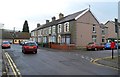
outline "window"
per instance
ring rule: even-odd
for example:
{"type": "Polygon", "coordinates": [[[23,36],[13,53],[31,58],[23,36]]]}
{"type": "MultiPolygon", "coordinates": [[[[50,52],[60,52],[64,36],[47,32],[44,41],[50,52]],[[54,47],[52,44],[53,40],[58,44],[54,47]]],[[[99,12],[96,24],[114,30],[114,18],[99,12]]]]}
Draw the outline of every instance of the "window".
{"type": "Polygon", "coordinates": [[[105,29],[102,29],[102,33],[104,36],[105,32],[105,29]]]}
{"type": "Polygon", "coordinates": [[[66,43],[65,42],[65,36],[63,36],[62,39],[62,44],[66,43]]]}
{"type": "Polygon", "coordinates": [[[54,36],[52,36],[52,42],[56,42],[56,37],[54,36]]]}
{"type": "Polygon", "coordinates": [[[69,32],[70,31],[69,28],[70,30],[69,26],[69,22],[65,22],[67,23],[64,23],[64,32],[69,32]]]}
{"type": "Polygon", "coordinates": [[[54,26],[52,26],[52,34],[55,34],[56,32],[56,27],[54,26]]]}
{"type": "Polygon", "coordinates": [[[97,36],[96,35],[92,35],[92,41],[95,42],[96,42],[96,38],[97,36]]]}
{"type": "Polygon", "coordinates": [[[96,33],[95,26],[95,24],[93,24],[93,30],[91,30],[95,33],[96,33]]]}
{"type": "Polygon", "coordinates": [[[48,33],[49,28],[46,28],[45,31],[46,36],[48,33]]]}
{"type": "Polygon", "coordinates": [[[49,34],[51,34],[51,27],[49,27],[49,34]]]}
{"type": "Polygon", "coordinates": [[[102,42],[105,42],[105,37],[102,37],[102,42]]]}
{"type": "Polygon", "coordinates": [[[38,36],[39,36],[43,35],[41,34],[41,30],[38,30],[38,36]]]}
{"type": "Polygon", "coordinates": [[[66,36],[66,44],[70,44],[70,36],[66,36]]]}
{"type": "Polygon", "coordinates": [[[58,33],[61,33],[62,31],[62,24],[59,24],[58,27],[58,33]]]}
{"type": "Polygon", "coordinates": [[[43,37],[43,43],[47,43],[47,37],[43,37]]]}

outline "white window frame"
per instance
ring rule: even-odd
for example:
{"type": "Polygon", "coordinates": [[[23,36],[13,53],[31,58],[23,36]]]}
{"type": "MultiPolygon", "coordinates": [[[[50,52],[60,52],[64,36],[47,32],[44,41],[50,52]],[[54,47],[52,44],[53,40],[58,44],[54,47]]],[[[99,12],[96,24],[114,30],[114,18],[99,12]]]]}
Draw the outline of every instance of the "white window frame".
{"type": "Polygon", "coordinates": [[[64,32],[69,32],[70,31],[70,27],[69,22],[65,22],[67,23],[64,23],[64,32]]]}
{"type": "Polygon", "coordinates": [[[62,24],[58,24],[58,33],[61,33],[62,31],[62,24]]]}
{"type": "Polygon", "coordinates": [[[97,25],[93,24],[92,31],[94,33],[96,33],[96,27],[95,26],[97,25]]]}
{"type": "Polygon", "coordinates": [[[55,34],[56,32],[56,26],[52,26],[52,34],[55,34]]]}
{"type": "Polygon", "coordinates": [[[49,28],[49,34],[51,34],[51,30],[52,30],[50,26],[49,28]]]}

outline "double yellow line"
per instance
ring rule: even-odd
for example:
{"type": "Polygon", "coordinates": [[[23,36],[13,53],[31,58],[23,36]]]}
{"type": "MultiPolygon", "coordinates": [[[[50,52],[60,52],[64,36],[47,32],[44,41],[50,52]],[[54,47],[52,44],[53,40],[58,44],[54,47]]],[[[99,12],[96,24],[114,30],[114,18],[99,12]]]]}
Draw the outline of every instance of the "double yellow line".
{"type": "Polygon", "coordinates": [[[22,77],[20,72],[15,64],[10,56],[6,51],[5,54],[5,55],[8,61],[13,72],[15,76],[16,77],[22,77]]]}

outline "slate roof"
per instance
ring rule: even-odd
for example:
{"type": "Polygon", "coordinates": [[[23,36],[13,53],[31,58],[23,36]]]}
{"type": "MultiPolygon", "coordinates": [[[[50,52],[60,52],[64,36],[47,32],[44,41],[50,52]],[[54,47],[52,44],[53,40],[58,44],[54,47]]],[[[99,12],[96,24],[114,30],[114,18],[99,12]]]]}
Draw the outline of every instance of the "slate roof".
{"type": "Polygon", "coordinates": [[[68,21],[76,19],[75,18],[86,10],[88,9],[86,9],[81,11],[80,11],[73,14],[67,15],[69,16],[64,17],[64,19],[62,19],[59,23],[67,22],[68,21]]]}
{"type": "MultiPolygon", "coordinates": [[[[29,39],[30,37],[30,33],[24,32],[18,32],[14,33],[17,35],[14,37],[16,39],[29,39]]],[[[13,33],[13,32],[6,31],[2,31],[2,39],[13,39],[13,33]]]]}
{"type": "Polygon", "coordinates": [[[31,32],[36,30],[44,28],[55,25],[63,23],[68,21],[75,20],[76,17],[88,9],[84,9],[84,10],[71,14],[64,17],[60,19],[55,20],[40,26],[41,27],[36,28],[33,30],[31,32]]]}

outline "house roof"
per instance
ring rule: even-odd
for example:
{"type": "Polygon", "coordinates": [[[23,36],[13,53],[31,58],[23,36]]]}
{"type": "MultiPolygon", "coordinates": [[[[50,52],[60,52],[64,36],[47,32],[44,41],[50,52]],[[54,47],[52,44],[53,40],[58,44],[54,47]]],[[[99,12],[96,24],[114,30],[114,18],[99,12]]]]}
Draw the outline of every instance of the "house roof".
{"type": "Polygon", "coordinates": [[[109,28],[107,27],[103,24],[101,22],[100,27],[101,28],[109,28]]]}
{"type": "MultiPolygon", "coordinates": [[[[90,11],[89,9],[85,9],[81,11],[71,14],[64,17],[47,23],[39,27],[34,29],[34,30],[31,31],[35,31],[35,30],[42,29],[42,28],[46,28],[46,27],[53,26],[53,25],[61,24],[61,23],[67,22],[67,21],[76,20],[80,17],[85,14],[87,11],[90,11]]],[[[97,20],[97,19],[96,20],[97,20]]],[[[98,22],[98,21],[97,22],[98,22]]]]}
{"type": "Polygon", "coordinates": [[[80,11],[73,14],[71,14],[63,18],[59,23],[61,23],[72,20],[75,20],[75,18],[85,12],[87,9],[80,11]]]}
{"type": "MultiPolygon", "coordinates": [[[[14,38],[17,39],[29,39],[30,37],[30,33],[24,32],[15,32],[15,34],[16,34],[14,38]]],[[[3,31],[2,32],[2,39],[13,39],[14,33],[13,32],[3,31]]]]}
{"type": "Polygon", "coordinates": [[[110,20],[106,22],[105,25],[109,23],[115,24],[114,23],[114,21],[110,21],[110,20]]]}

